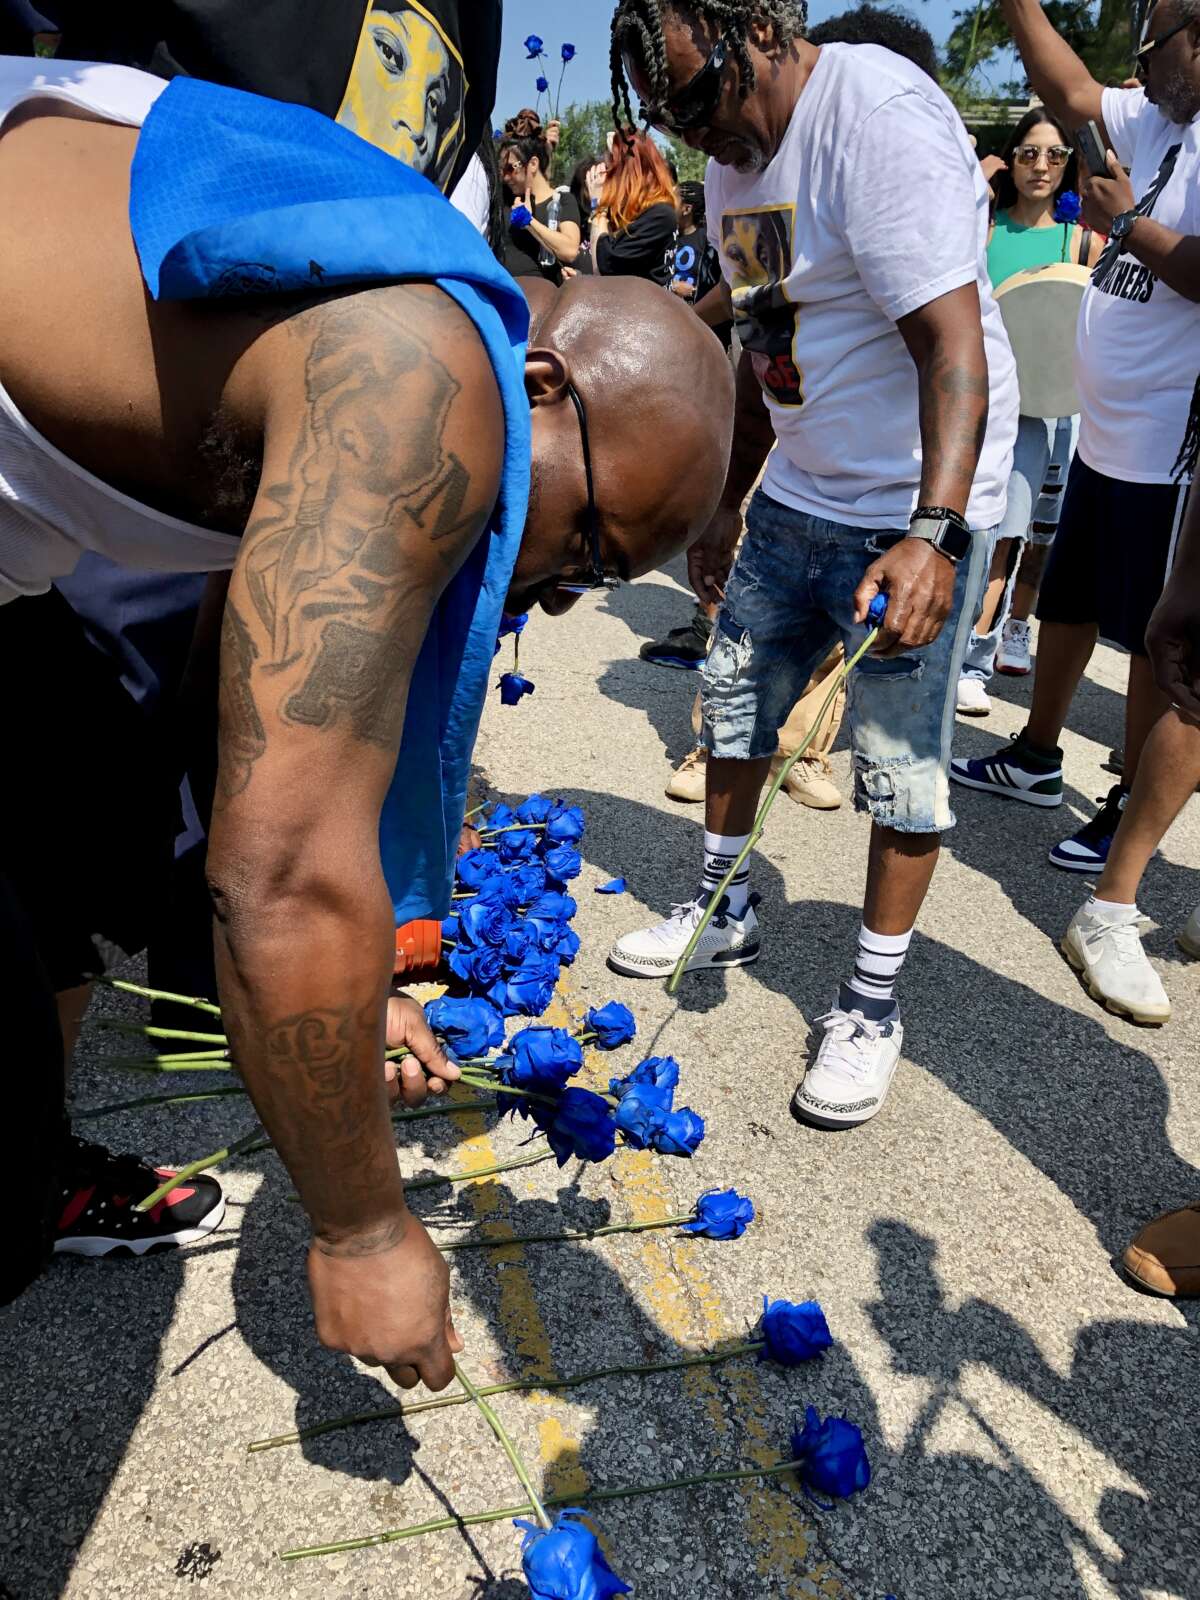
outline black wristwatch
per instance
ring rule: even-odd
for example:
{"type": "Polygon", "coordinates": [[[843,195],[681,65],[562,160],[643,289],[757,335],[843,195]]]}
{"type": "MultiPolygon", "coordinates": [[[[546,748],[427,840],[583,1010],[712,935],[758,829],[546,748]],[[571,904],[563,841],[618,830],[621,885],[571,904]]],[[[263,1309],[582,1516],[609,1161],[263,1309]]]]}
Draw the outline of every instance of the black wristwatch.
{"type": "Polygon", "coordinates": [[[912,516],[907,537],[925,540],[956,565],[971,551],[972,537],[968,524],[959,514],[946,507],[918,507],[912,516]]]}
{"type": "Polygon", "coordinates": [[[1120,241],[1125,239],[1140,214],[1136,209],[1129,209],[1114,218],[1109,231],[1109,239],[1120,241]]]}

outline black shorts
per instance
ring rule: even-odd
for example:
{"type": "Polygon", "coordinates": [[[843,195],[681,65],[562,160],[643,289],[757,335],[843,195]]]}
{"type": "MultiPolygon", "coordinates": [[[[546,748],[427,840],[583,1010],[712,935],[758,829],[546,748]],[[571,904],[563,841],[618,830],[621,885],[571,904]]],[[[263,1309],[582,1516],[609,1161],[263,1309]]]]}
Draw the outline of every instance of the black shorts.
{"type": "Polygon", "coordinates": [[[1098,625],[1101,638],[1144,657],[1146,628],[1173,566],[1188,485],[1127,483],[1096,472],[1076,455],[1070,467],[1058,531],[1041,586],[1036,615],[1041,622],[1098,625]]]}

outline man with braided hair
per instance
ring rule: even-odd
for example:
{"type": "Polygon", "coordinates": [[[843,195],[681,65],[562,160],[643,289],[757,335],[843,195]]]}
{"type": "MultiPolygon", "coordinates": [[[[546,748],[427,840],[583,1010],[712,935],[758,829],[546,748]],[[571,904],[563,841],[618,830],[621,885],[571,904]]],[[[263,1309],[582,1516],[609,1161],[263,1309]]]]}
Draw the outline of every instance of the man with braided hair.
{"type": "MultiPolygon", "coordinates": [[[[893,989],[952,816],[948,777],[957,677],[978,603],[994,529],[1002,518],[1019,406],[1013,360],[987,279],[988,192],[959,116],[934,82],[909,61],[875,45],[806,42],[804,0],[619,0],[613,22],[612,68],[619,123],[629,119],[632,88],[648,120],[710,156],[706,185],[708,234],[720,253],[742,344],[733,453],[720,509],[689,553],[690,577],[701,600],[722,602],[702,689],[707,770],[703,878],[694,899],[657,926],[622,937],[609,958],[617,971],[643,977],[668,973],[682,955],[713,892],[747,842],[781,724],[817,664],[841,638],[848,655],[863,643],[870,603],[882,592],[889,603],[879,642],[852,678],[849,700],[857,807],[872,816],[866,898],[855,963],[822,1023],[823,1041],[793,1103],[797,1116],[821,1127],[846,1127],[869,1120],[884,1104],[904,1040],[893,989]],[[766,463],[735,566],[742,505],[766,463]],[[913,152],[904,186],[894,183],[895,161],[913,152]]],[[[755,961],[761,936],[746,872],[738,874],[688,964],[692,971],[755,961]]]]}

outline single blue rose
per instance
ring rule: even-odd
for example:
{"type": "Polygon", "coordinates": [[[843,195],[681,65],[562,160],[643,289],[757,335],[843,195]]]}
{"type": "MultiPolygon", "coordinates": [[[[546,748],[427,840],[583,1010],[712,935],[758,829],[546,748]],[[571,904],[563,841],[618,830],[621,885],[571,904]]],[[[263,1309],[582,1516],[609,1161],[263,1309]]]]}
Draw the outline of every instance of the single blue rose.
{"type": "Polygon", "coordinates": [[[520,862],[510,873],[510,878],[516,893],[518,904],[528,906],[538,899],[544,892],[546,880],[546,872],[543,864],[539,861],[520,862]]]}
{"type": "Polygon", "coordinates": [[[562,926],[561,933],[555,948],[557,956],[563,965],[568,966],[573,964],[581,947],[581,939],[570,927],[562,926]]]}
{"type": "Polygon", "coordinates": [[[517,821],[526,824],[545,824],[554,803],[542,794],[531,794],[516,810],[517,821]]]}
{"type": "Polygon", "coordinates": [[[561,57],[564,64],[569,62],[576,56],[576,48],[574,44],[565,41],[561,48],[561,57]]]}
{"type": "Polygon", "coordinates": [[[625,893],[627,889],[627,880],[623,877],[618,877],[596,887],[595,892],[600,894],[611,895],[617,895],[625,893]]]}
{"type": "Polygon", "coordinates": [[[721,1240],[738,1239],[754,1219],[755,1209],[750,1199],[731,1189],[724,1191],[708,1191],[698,1198],[694,1219],[682,1225],[681,1232],[721,1240]]]}
{"type": "Polygon", "coordinates": [[[1078,221],[1082,212],[1082,204],[1080,195],[1073,190],[1064,190],[1057,196],[1053,212],[1054,221],[1060,223],[1074,223],[1078,221]]]}
{"type": "Polygon", "coordinates": [[[564,925],[558,922],[553,922],[527,915],[524,920],[533,929],[538,950],[544,955],[557,955],[558,947],[562,934],[564,925]]]}
{"type": "MultiPolygon", "coordinates": [[[[515,706],[527,695],[532,695],[535,687],[532,681],[516,673],[505,673],[500,677],[499,686],[502,704],[506,706],[515,706]]],[[[525,211],[524,207],[514,208],[514,219],[516,210],[525,211]]],[[[528,220],[528,215],[526,221],[517,225],[526,226],[528,220]]]]}
{"type": "Polygon", "coordinates": [[[582,867],[582,861],[579,852],[571,845],[563,844],[544,853],[543,860],[549,877],[559,883],[564,883],[578,876],[582,867]]]}
{"type": "Polygon", "coordinates": [[[529,620],[529,614],[525,613],[514,615],[503,613],[498,638],[502,639],[510,635],[518,637],[522,634],[529,620]]]}
{"type": "Polygon", "coordinates": [[[766,1347],[761,1357],[786,1367],[794,1367],[815,1357],[834,1343],[823,1310],[817,1302],[812,1300],[797,1304],[783,1300],[771,1301],[764,1295],[764,1310],[761,1328],[766,1347]]]}
{"type": "Polygon", "coordinates": [[[635,1149],[657,1148],[655,1141],[663,1135],[668,1114],[657,1098],[634,1089],[623,1095],[615,1109],[614,1117],[617,1128],[635,1149]]]}
{"type": "MultiPolygon", "coordinates": [[[[527,689],[514,687],[525,685],[528,681],[516,674],[506,674],[499,680],[503,704],[517,704],[524,692],[533,693],[533,686],[530,682],[527,689]],[[515,694],[515,699],[505,698],[509,694],[515,694]]],[[[509,214],[510,226],[520,229],[528,229],[533,219],[533,212],[522,203],[515,203],[509,214]]]]}
{"type": "Polygon", "coordinates": [[[458,918],[456,913],[452,912],[441,924],[443,941],[453,944],[457,941],[458,918]]]}
{"type": "Polygon", "coordinates": [[[539,75],[536,81],[536,90],[539,95],[547,92],[550,86],[548,80],[543,76],[539,75]]]}
{"type": "Polygon", "coordinates": [[[525,1580],[534,1600],[606,1600],[632,1591],[613,1572],[594,1534],[580,1521],[568,1520],[585,1516],[582,1510],[568,1509],[559,1513],[552,1527],[545,1530],[527,1521],[517,1520],[514,1525],[524,1531],[522,1563],[525,1580]]]}
{"type": "Polygon", "coordinates": [[[792,1458],[800,1464],[796,1470],[806,1489],[811,1493],[816,1490],[836,1498],[847,1498],[854,1493],[866,1489],[870,1482],[871,1472],[860,1429],[843,1418],[830,1417],[822,1421],[814,1407],[808,1406],[804,1428],[795,1427],[792,1437],[792,1458]]]}
{"type": "Polygon", "coordinates": [[[705,1120],[687,1107],[666,1114],[652,1138],[652,1147],[657,1153],[690,1158],[705,1137],[705,1120]]]}
{"type": "Polygon", "coordinates": [[[544,52],[544,41],[535,34],[530,34],[522,43],[527,52],[527,59],[535,59],[544,52]]]}
{"type": "Polygon", "coordinates": [[[458,947],[474,948],[483,944],[498,947],[504,944],[513,920],[510,912],[504,904],[488,899],[479,897],[461,904],[458,922],[458,947]]]}
{"type": "Polygon", "coordinates": [[[538,949],[537,938],[537,929],[524,918],[513,924],[506,937],[504,949],[504,958],[510,967],[520,966],[532,950],[538,949]]]}
{"type": "Polygon", "coordinates": [[[585,830],[585,820],[583,812],[579,807],[566,805],[563,801],[557,801],[548,814],[546,826],[546,838],[556,844],[578,844],[583,838],[585,830]]]}
{"type": "Polygon", "coordinates": [[[478,890],[487,880],[501,875],[503,869],[494,851],[478,847],[466,853],[457,862],[456,870],[459,883],[464,889],[478,890]]]}
{"type": "Polygon", "coordinates": [[[610,1002],[601,1007],[589,1009],[584,1020],[584,1031],[595,1035],[595,1043],[601,1050],[615,1050],[634,1038],[636,1031],[636,1024],[632,1013],[622,1003],[610,1002]]]}
{"type": "Polygon", "coordinates": [[[528,907],[528,916],[546,921],[566,923],[573,919],[577,911],[577,903],[570,895],[556,891],[547,891],[540,894],[528,907]]]}
{"type": "MultiPolygon", "coordinates": [[[[586,1089],[570,1087],[564,1090],[561,1098],[545,1126],[546,1135],[561,1168],[572,1157],[591,1162],[602,1162],[614,1153],[617,1130],[611,1107],[604,1098],[586,1089]]],[[[537,1111],[549,1111],[549,1108],[536,1107],[537,1111]]]]}
{"type": "Polygon", "coordinates": [[[569,1033],[559,1028],[526,1028],[513,1035],[504,1054],[496,1062],[501,1068],[502,1081],[511,1087],[557,1096],[561,1094],[571,1077],[582,1068],[583,1058],[581,1046],[569,1033]]]}
{"type": "Polygon", "coordinates": [[[476,899],[482,902],[505,908],[510,914],[515,915],[519,908],[521,901],[520,890],[510,871],[502,868],[485,880],[476,892],[476,899]]]}
{"type": "Polygon", "coordinates": [[[558,963],[556,958],[543,956],[540,952],[531,952],[509,976],[505,985],[505,1015],[522,1015],[540,1017],[548,1007],[553,997],[558,977],[558,963]]]}
{"type": "Polygon", "coordinates": [[[619,1100],[636,1091],[649,1102],[659,1105],[664,1112],[672,1109],[674,1092],[678,1085],[681,1070],[673,1057],[653,1057],[646,1059],[624,1078],[613,1078],[610,1082],[610,1090],[619,1100]]]}
{"type": "Polygon", "coordinates": [[[503,803],[497,803],[492,809],[483,826],[482,831],[486,833],[499,829],[515,825],[519,820],[514,810],[503,803]]]}
{"type": "Polygon", "coordinates": [[[425,1008],[426,1019],[434,1033],[441,1037],[455,1055],[472,1058],[484,1055],[490,1049],[504,1042],[504,1025],[502,1016],[488,1001],[477,998],[454,998],[444,997],[429,1003],[425,1008]]]}
{"type": "Polygon", "coordinates": [[[448,956],[448,965],[453,972],[476,993],[485,994],[501,975],[503,960],[501,951],[492,945],[482,945],[477,948],[457,948],[448,956]]]}
{"type": "Polygon", "coordinates": [[[497,853],[504,864],[514,864],[530,860],[537,855],[540,848],[540,833],[527,829],[500,833],[496,838],[497,853]]]}

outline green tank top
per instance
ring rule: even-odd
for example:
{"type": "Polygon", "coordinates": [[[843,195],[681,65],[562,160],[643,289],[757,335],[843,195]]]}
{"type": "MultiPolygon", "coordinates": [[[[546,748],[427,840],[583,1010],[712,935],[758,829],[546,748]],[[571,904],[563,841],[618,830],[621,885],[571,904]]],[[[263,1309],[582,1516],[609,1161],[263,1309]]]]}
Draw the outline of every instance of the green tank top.
{"type": "Polygon", "coordinates": [[[997,211],[987,253],[988,271],[994,289],[1016,273],[1032,268],[1063,262],[1074,263],[1077,253],[1077,227],[1073,224],[1065,223],[1043,228],[1026,227],[1013,222],[1008,211],[997,211]]]}

